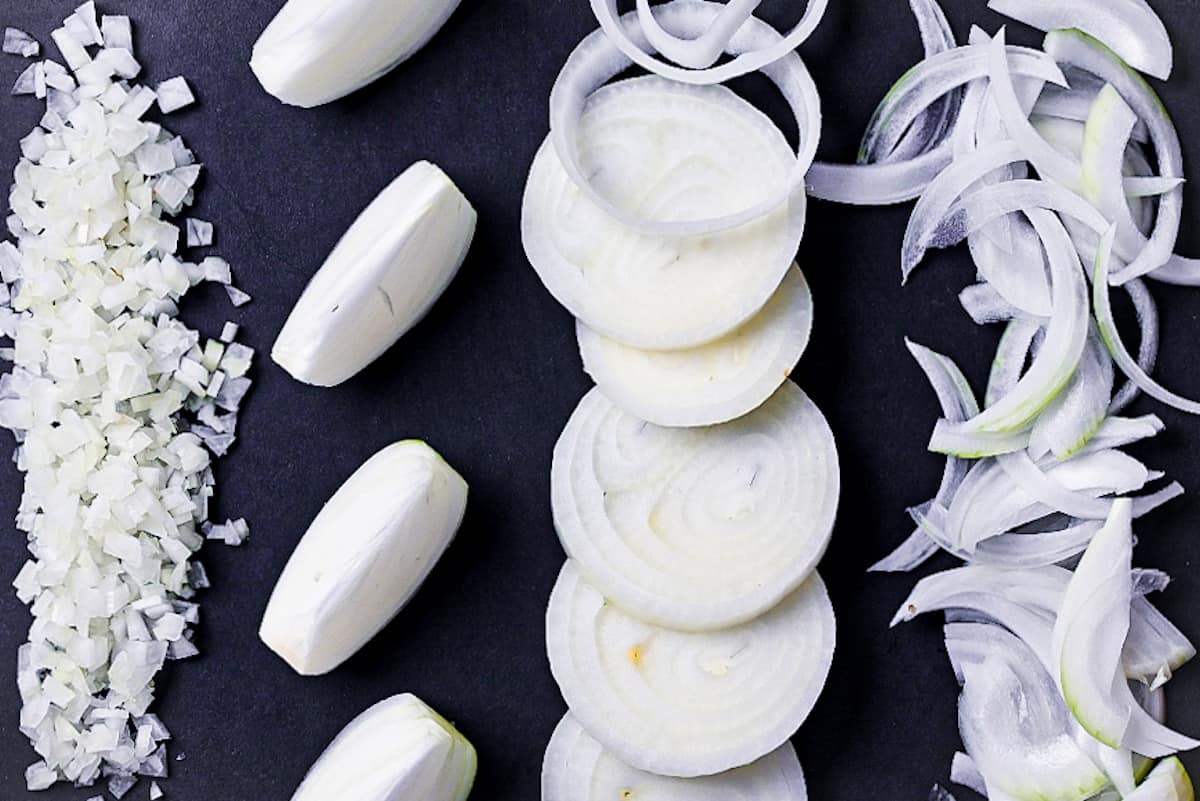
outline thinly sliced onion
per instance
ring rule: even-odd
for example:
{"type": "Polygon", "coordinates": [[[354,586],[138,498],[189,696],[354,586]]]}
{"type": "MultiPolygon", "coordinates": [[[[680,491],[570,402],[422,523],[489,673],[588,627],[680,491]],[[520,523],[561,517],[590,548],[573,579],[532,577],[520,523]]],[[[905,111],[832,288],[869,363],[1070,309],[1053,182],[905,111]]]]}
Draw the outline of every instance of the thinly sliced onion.
{"type": "Polygon", "coordinates": [[[1031,448],[1048,450],[1060,459],[1067,459],[1081,450],[1097,432],[1109,414],[1114,381],[1114,368],[1106,349],[1093,328],[1089,333],[1087,344],[1075,374],[1067,386],[1038,417],[1030,434],[1031,448]]]}
{"type": "Polygon", "coordinates": [[[985,325],[1002,322],[1007,323],[1023,315],[1023,311],[1010,303],[989,283],[979,283],[967,286],[959,295],[960,304],[975,323],[979,325],[985,325]]]}
{"type": "Polygon", "coordinates": [[[1111,515],[1081,559],[1065,591],[1054,628],[1052,650],[1055,677],[1074,716],[1092,736],[1112,749],[1128,749],[1153,758],[1200,746],[1200,741],[1182,736],[1153,719],[1134,699],[1122,668],[1122,652],[1131,621],[1132,502],[1121,499],[1114,504],[1111,515]]]}
{"type": "Polygon", "coordinates": [[[1081,800],[1095,794],[1108,784],[1107,776],[1072,739],[1072,721],[1052,678],[1025,644],[1000,628],[984,624],[957,624],[947,627],[946,647],[952,656],[959,655],[963,689],[959,705],[959,726],[965,748],[985,782],[990,798],[1081,800]]]}
{"type": "MultiPolygon", "coordinates": [[[[1081,358],[1088,330],[1087,291],[1081,265],[1067,233],[1057,217],[1040,209],[1028,209],[1027,215],[1045,244],[1051,271],[1053,314],[1046,329],[1045,342],[1027,371],[1012,390],[971,420],[960,425],[966,433],[1007,434],[1018,430],[1029,423],[1058,394],[1071,378],[1081,358]]],[[[975,197],[990,190],[981,190],[975,197]]]]}
{"type": "MultiPolygon", "coordinates": [[[[898,80],[877,108],[867,127],[859,153],[859,161],[866,163],[878,161],[891,151],[920,114],[936,101],[969,82],[987,76],[991,57],[990,45],[969,44],[931,56],[911,69],[898,80]]],[[[1065,78],[1053,60],[1040,51],[1013,46],[1005,48],[996,56],[1007,68],[1005,75],[1015,74],[1061,84],[1065,84],[1065,78]]]]}
{"type": "Polygon", "coordinates": [[[1170,406],[1192,414],[1200,414],[1200,402],[1187,399],[1168,390],[1149,376],[1129,353],[1124,344],[1113,318],[1109,285],[1104,279],[1109,273],[1108,265],[1111,259],[1115,232],[1115,226],[1102,238],[1094,272],[1093,291],[1093,303],[1096,320],[1100,334],[1114,361],[1126,376],[1148,395],[1170,406]]]}
{"type": "Polygon", "coordinates": [[[1051,293],[1042,243],[1033,227],[1020,216],[1001,217],[968,238],[969,247],[980,277],[1023,314],[1039,317],[1048,317],[1051,312],[1051,293]],[[1010,246],[1006,253],[996,242],[994,227],[1003,222],[1002,230],[1007,229],[1010,246]]]}
{"type": "MultiPolygon", "coordinates": [[[[968,381],[953,360],[911,341],[906,340],[907,347],[925,374],[935,392],[945,418],[954,421],[962,421],[978,413],[979,407],[968,381]]],[[[939,546],[919,527],[897,550],[870,568],[870,572],[906,572],[915,568],[937,552],[939,546]]],[[[965,476],[969,467],[964,460],[948,457],[934,503],[949,503],[965,476]]]]}
{"type": "Polygon", "coordinates": [[[1023,179],[1006,182],[983,188],[960,199],[939,226],[933,237],[943,247],[949,247],[962,241],[968,236],[999,217],[1018,211],[1045,209],[1079,221],[1091,230],[1102,234],[1109,226],[1108,221],[1085,199],[1061,186],[1045,181],[1023,179]]]}
{"type": "MultiPolygon", "coordinates": [[[[1100,87],[1078,86],[1074,75],[1068,75],[1070,87],[1047,86],[1038,98],[1033,110],[1035,127],[1041,132],[1041,124],[1044,117],[1081,123],[1086,122],[1100,87]]],[[[1135,124],[1131,137],[1137,143],[1150,143],[1149,133],[1144,123],[1139,120],[1135,124]]]]}
{"type": "MultiPolygon", "coordinates": [[[[649,55],[650,45],[636,11],[618,18],[617,0],[591,0],[592,9],[605,34],[631,62],[663,77],[686,84],[718,84],[758,70],[762,70],[791,55],[813,32],[823,17],[829,0],[810,0],[804,16],[785,37],[772,29],[773,36],[768,40],[756,42],[744,49],[736,48],[737,35],[745,32],[745,23],[755,23],[757,19],[747,14],[743,16],[743,27],[729,30],[733,37],[725,43],[730,46],[725,51],[735,57],[727,63],[705,69],[689,69],[664,62],[649,55]],[[635,30],[629,23],[631,19],[639,23],[635,30]]],[[[664,17],[671,12],[667,10],[682,0],[653,8],[654,16],[662,26],[662,33],[680,39],[694,39],[707,32],[726,10],[722,7],[694,29],[680,29],[664,17]]],[[[684,4],[697,5],[696,0],[683,0],[684,4]]],[[[735,0],[734,6],[746,5],[735,0]]]]}
{"type": "MultiPolygon", "coordinates": [[[[1167,178],[1183,177],[1182,151],[1178,134],[1162,102],[1144,78],[1126,64],[1106,46],[1081,31],[1051,31],[1044,40],[1045,51],[1061,64],[1067,64],[1095,75],[1115,88],[1149,130],[1160,175],[1167,178]]],[[[1124,268],[1110,277],[1111,282],[1120,283],[1150,273],[1168,262],[1177,241],[1181,223],[1183,193],[1180,188],[1160,196],[1157,219],[1146,248],[1124,268]]]]}
{"type": "Polygon", "coordinates": [[[952,148],[948,142],[943,142],[938,147],[909,161],[868,164],[837,164],[817,162],[812,165],[806,177],[807,193],[814,198],[851,205],[890,205],[908,202],[920,196],[934,179],[952,162],[952,148]]]}
{"type": "Polygon", "coordinates": [[[1105,85],[1098,94],[1086,123],[1081,151],[1082,194],[1116,226],[1119,246],[1125,252],[1136,253],[1146,246],[1147,241],[1138,228],[1124,190],[1123,167],[1131,133],[1137,118],[1132,110],[1111,85],[1105,85]]]}
{"type": "MultiPolygon", "coordinates": [[[[981,615],[1002,625],[1028,645],[1048,669],[1054,664],[1051,645],[1054,620],[1072,574],[1064,568],[1052,566],[1005,569],[977,564],[936,573],[921,580],[893,618],[892,626],[909,621],[921,614],[946,610],[965,610],[981,615]]],[[[1176,668],[1195,656],[1195,648],[1145,598],[1137,598],[1132,605],[1129,635],[1121,658],[1127,678],[1147,683],[1164,665],[1176,668]]]]}
{"type": "Polygon", "coordinates": [[[671,429],[654,426],[619,410],[596,389],[584,397],[556,445],[551,480],[554,519],[563,546],[589,580],[616,604],[646,620],[683,630],[711,630],[739,623],[765,612],[800,585],[826,550],[840,492],[835,440],[819,410],[792,382],[785,382],[771,399],[749,415],[723,425],[700,429],[671,429]]]}
{"type": "MultiPolygon", "coordinates": [[[[1013,83],[1013,76],[1005,44],[1005,33],[1003,28],[987,47],[987,74],[990,84],[990,97],[995,103],[1005,130],[1019,146],[1027,159],[1037,170],[1042,177],[1052,180],[1072,190],[1076,189],[1080,183],[1079,164],[1066,157],[1044,140],[1029,121],[1028,114],[1019,101],[1013,83]]],[[[1049,82],[1065,86],[1065,77],[1059,72],[1056,78],[1046,78],[1049,82]]]]}
{"type": "MultiPolygon", "coordinates": [[[[1024,452],[1001,455],[996,460],[1006,474],[1032,498],[1057,512],[1086,520],[1104,519],[1110,514],[1114,501],[1067,488],[1051,473],[1043,470],[1024,452]]],[[[1086,471],[1096,471],[1095,483],[1085,481],[1085,486],[1098,489],[1104,488],[1120,474],[1131,474],[1119,479],[1124,483],[1112,487],[1111,491],[1115,494],[1139,489],[1152,478],[1152,474],[1133,458],[1116,450],[1083,455],[1077,464],[1087,463],[1086,471]],[[1096,464],[1097,459],[1115,463],[1112,467],[1096,464]],[[1106,471],[1110,476],[1100,478],[1106,471]]],[[[1138,510],[1145,515],[1145,508],[1138,510]]]]}
{"type": "MultiPolygon", "coordinates": [[[[548,140],[540,149],[531,168],[522,209],[522,237],[529,260],[555,298],[593,330],[631,346],[653,349],[688,348],[715,340],[746,322],[769,300],[790,267],[804,229],[805,198],[738,229],[701,236],[670,237],[639,232],[616,221],[575,184],[548,140]]],[[[724,87],[687,87],[650,76],[608,85],[592,95],[580,124],[577,154],[583,165],[602,174],[607,192],[635,213],[655,218],[681,210],[702,213],[737,207],[787,170],[790,157],[783,136],[766,117],[724,87]]]]}
{"type": "Polygon", "coordinates": [[[608,398],[627,412],[657,425],[694,427],[719,424],[747,414],[767,400],[787,378],[808,344],[812,323],[812,296],[799,267],[793,267],[772,299],[755,317],[734,331],[707,345],[681,351],[650,351],[633,348],[593,332],[581,322],[577,324],[577,335],[585,369],[608,398]]]}
{"type": "MultiPolygon", "coordinates": [[[[1125,283],[1123,287],[1132,300],[1140,330],[1140,337],[1137,361],[1138,367],[1148,374],[1153,372],[1157,362],[1160,333],[1157,306],[1145,283],[1137,278],[1125,283]]],[[[1118,414],[1132,402],[1141,391],[1133,380],[1127,380],[1125,384],[1114,397],[1109,410],[1110,414],[1118,414]]]]}
{"type": "Polygon", "coordinates": [[[1044,328],[1042,321],[1025,318],[1016,318],[1007,325],[999,343],[992,363],[985,395],[984,407],[990,407],[1015,389],[1029,357],[1034,340],[1044,328]]]}
{"type": "MultiPolygon", "coordinates": [[[[959,88],[933,104],[921,114],[894,149],[883,161],[888,162],[900,162],[907,161],[931,150],[943,141],[956,122],[964,92],[959,88]]],[[[926,58],[957,47],[956,39],[943,10],[936,0],[910,0],[909,4],[918,25],[926,58]]]]}
{"type": "Polygon", "coordinates": [[[780,747],[806,718],[823,686],[833,658],[835,622],[832,607],[820,578],[815,574],[780,605],[750,623],[711,633],[683,633],[645,623],[624,613],[583,581],[574,563],[569,560],[556,584],[547,613],[547,644],[552,672],[573,714],[586,731],[619,760],[638,769],[667,776],[691,777],[710,775],[750,763],[780,747]]]}
{"type": "MultiPolygon", "coordinates": [[[[959,157],[932,181],[915,206],[909,220],[903,242],[901,260],[902,276],[905,281],[921,261],[926,251],[933,243],[933,235],[956,201],[970,188],[987,175],[1002,167],[1024,159],[1020,149],[1014,142],[1006,141],[985,146],[959,157]]],[[[1049,312],[1048,305],[1043,315],[1049,312]]]]}
{"type": "Polygon", "coordinates": [[[1173,47],[1162,20],[1144,0],[1029,0],[990,0],[989,8],[1043,31],[1055,31],[1077,29],[1104,43],[1130,66],[1165,81],[1172,73],[1173,47]]]}
{"type": "MultiPolygon", "coordinates": [[[[816,86],[799,56],[794,51],[762,68],[763,74],[775,83],[793,111],[800,139],[795,161],[789,168],[760,183],[757,198],[725,211],[725,205],[696,215],[649,219],[615,202],[593,183],[598,174],[583,165],[579,139],[580,122],[592,93],[633,64],[602,29],[585,38],[568,59],[553,88],[550,101],[551,139],[570,178],[598,207],[623,224],[645,233],[663,236],[694,236],[729,230],[757,220],[784,207],[801,203],[805,174],[815,157],[821,124],[820,101],[816,86]]],[[[676,0],[656,8],[655,15],[667,30],[682,36],[703,32],[725,6],[703,0],[676,0]]],[[[765,23],[751,16],[730,42],[729,52],[734,55],[781,40],[778,32],[765,23]]],[[[635,11],[623,16],[619,26],[631,37],[644,39],[635,11]]],[[[682,204],[678,210],[692,211],[692,204],[682,204]]],[[[814,7],[823,6],[823,0],[815,0],[814,7]]],[[[624,157],[617,164],[631,163],[624,157]]]]}
{"type": "Polygon", "coordinates": [[[793,747],[789,742],[749,765],[716,775],[689,779],[666,777],[644,772],[624,764],[587,733],[569,712],[556,728],[547,747],[542,770],[542,801],[613,801],[617,799],[646,799],[650,801],[730,801],[734,799],[769,799],[773,801],[806,801],[807,795],[803,772],[793,747]]]}

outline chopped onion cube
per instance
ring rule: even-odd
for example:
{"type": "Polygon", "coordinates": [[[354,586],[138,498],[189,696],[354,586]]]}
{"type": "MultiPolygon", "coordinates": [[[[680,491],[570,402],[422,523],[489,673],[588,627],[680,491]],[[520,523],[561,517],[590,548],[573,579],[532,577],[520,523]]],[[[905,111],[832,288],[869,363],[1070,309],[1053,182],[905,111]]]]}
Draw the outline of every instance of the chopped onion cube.
{"type": "Polygon", "coordinates": [[[163,113],[170,113],[195,103],[195,98],[189,86],[183,77],[175,77],[161,83],[156,88],[159,107],[163,113]]]}
{"type": "Polygon", "coordinates": [[[15,28],[7,27],[4,32],[2,49],[4,53],[19,55],[29,58],[37,56],[40,51],[40,44],[27,33],[15,28]]]}

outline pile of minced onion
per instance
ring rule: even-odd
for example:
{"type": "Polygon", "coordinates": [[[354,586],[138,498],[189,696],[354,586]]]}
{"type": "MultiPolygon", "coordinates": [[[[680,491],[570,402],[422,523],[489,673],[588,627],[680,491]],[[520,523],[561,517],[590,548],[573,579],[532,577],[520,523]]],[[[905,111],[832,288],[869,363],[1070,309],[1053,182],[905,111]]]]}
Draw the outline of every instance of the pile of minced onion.
{"type": "MultiPolygon", "coordinates": [[[[40,125],[21,141],[7,223],[13,242],[0,243],[0,330],[13,344],[0,352],[14,367],[0,379],[0,425],[12,430],[19,444],[14,458],[26,481],[16,524],[28,534],[31,556],[14,581],[19,599],[30,605],[34,621],[19,653],[20,725],[40,758],[25,772],[29,790],[43,789],[60,780],[86,786],[108,776],[110,791],[119,798],[142,776],[166,776],[168,730],[149,709],[154,699],[154,678],[167,660],[193,657],[192,628],[198,619],[195,591],[208,585],[202,565],[193,558],[207,537],[238,545],[249,533],[244,520],[208,524],[208,505],[215,486],[211,460],[232,445],[253,351],[235,342],[238,326],[228,322],[219,338],[206,339],[178,319],[179,301],[201,280],[224,283],[235,305],[249,298],[232,287],[229,264],[211,255],[197,263],[184,260],[180,248],[211,245],[212,225],[188,219],[184,243],[178,226],[166,220],[190,205],[201,168],[181,139],[145,117],[155,103],[164,114],[193,102],[185,80],[176,77],[152,89],[134,82],[141,69],[134,56],[130,20],[120,16],[99,16],[88,1],[51,34],[66,66],[51,59],[32,61],[12,91],[47,103],[40,125]]],[[[30,35],[11,29],[5,34],[4,51],[32,59],[41,50],[30,35]]]]}
{"type": "Polygon", "coordinates": [[[850,204],[887,204],[916,200],[900,254],[905,279],[928,250],[968,242],[979,280],[961,293],[962,307],[979,324],[1005,327],[984,394],[979,397],[952,360],[912,342],[908,346],[936,392],[943,414],[933,431],[929,449],[949,457],[935,498],[910,510],[915,532],[873,570],[911,571],[943,549],[967,564],[923,579],[895,617],[897,623],[930,611],[946,611],[946,648],[961,686],[959,721],[965,752],[954,756],[950,778],[990,797],[1084,799],[1115,789],[1122,797],[1191,798],[1186,772],[1173,754],[1200,744],[1164,726],[1163,686],[1196,649],[1146,598],[1170,582],[1163,573],[1132,566],[1135,520],[1183,492],[1120,448],[1161,432],[1159,418],[1121,416],[1140,391],[1185,411],[1200,412],[1200,405],[1168,391],[1150,377],[1159,350],[1156,306],[1145,278],[1167,284],[1200,284],[1200,265],[1173,254],[1181,222],[1182,158],[1179,139],[1162,103],[1139,71],[1165,80],[1171,72],[1171,44],[1160,20],[1145,2],[993,0],[992,8],[1047,32],[1043,50],[1007,46],[1003,28],[993,37],[976,28],[960,47],[935,2],[914,2],[927,57],[899,80],[872,117],[855,165],[815,164],[807,177],[811,195],[850,204]],[[1138,315],[1141,347],[1131,354],[1113,320],[1110,291],[1127,292],[1138,315]]]}
{"type": "Polygon", "coordinates": [[[820,97],[796,49],[821,19],[826,2],[812,1],[794,30],[785,35],[752,14],[759,3],[678,0],[618,16],[615,0],[593,0],[600,27],[577,46],[557,79],[550,100],[551,131],[529,170],[522,216],[523,242],[530,262],[552,295],[573,314],[584,368],[598,384],[577,407],[555,447],[551,484],[555,527],[568,557],[549,602],[545,629],[551,670],[570,709],[551,738],[543,764],[542,801],[632,798],[692,799],[712,796],[802,801],[807,797],[802,768],[789,739],[815,705],[832,667],[836,617],[816,568],[830,540],[840,489],[836,442],[822,414],[788,375],[808,345],[814,301],[795,257],[807,217],[803,178],[814,157],[820,132],[820,97]],[[796,119],[800,142],[794,150],[772,120],[722,83],[752,71],[763,71],[786,99],[796,119]],[[634,64],[652,74],[614,80],[634,64]]]}

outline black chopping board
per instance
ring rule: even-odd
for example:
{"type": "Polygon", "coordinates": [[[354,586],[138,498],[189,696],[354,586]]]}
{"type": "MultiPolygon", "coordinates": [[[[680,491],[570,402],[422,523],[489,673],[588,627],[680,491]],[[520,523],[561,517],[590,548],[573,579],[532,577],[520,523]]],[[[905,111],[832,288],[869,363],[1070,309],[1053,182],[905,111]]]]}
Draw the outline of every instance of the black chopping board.
{"type": "MultiPolygon", "coordinates": [[[[237,446],[219,465],[216,515],[248,518],[253,538],[239,550],[210,544],[203,555],[214,586],[202,594],[201,657],[171,666],[161,681],[157,710],[174,733],[170,778],[162,783],[170,801],[287,799],[310,764],[342,726],[371,703],[396,692],[413,691],[459,724],[479,749],[480,769],[473,799],[536,800],[543,747],[565,707],[549,674],[543,644],[542,612],[563,557],[551,526],[548,483],[552,444],[589,382],[580,367],[570,318],[542,288],[520,249],[518,220],[524,176],[546,129],[551,82],[575,43],[595,26],[585,0],[467,0],[429,47],[389,76],[344,100],[316,110],[287,109],[262,91],[246,65],[253,42],[278,8],[278,0],[106,0],[100,10],[133,16],[138,53],[153,83],[181,73],[190,80],[200,103],[167,119],[208,166],[195,214],[217,224],[217,248],[255,302],[235,312],[217,288],[198,289],[185,305],[185,318],[214,336],[226,318],[242,322],[245,341],[261,351],[237,446]],[[464,529],[415,601],[364,650],[328,677],[302,679],[258,642],[256,630],[268,593],[297,539],[328,496],[367,457],[393,440],[423,436],[468,478],[472,493],[464,529]],[[481,224],[461,275],[427,319],[361,376],[333,391],[301,386],[268,361],[265,353],[306,281],[362,207],[403,168],[422,157],[442,165],[477,206],[481,224]]],[[[975,328],[957,306],[956,292],[973,277],[965,252],[937,253],[902,290],[897,255],[908,207],[860,210],[814,202],[800,258],[816,297],[816,335],[795,376],[826,413],[840,441],[844,491],[834,541],[821,567],[839,615],[838,653],[823,697],[795,740],[814,799],[923,799],[934,781],[944,782],[956,747],[956,689],[935,615],[891,631],[886,625],[916,577],[866,575],[865,568],[911,531],[903,509],[933,494],[942,464],[924,449],[938,409],[903,345],[905,335],[954,356],[979,386],[986,374],[998,332],[975,328]]],[[[837,0],[803,54],[821,86],[825,112],[822,158],[847,161],[874,105],[894,80],[920,57],[919,38],[903,0],[837,0]]],[[[1158,602],[1186,633],[1200,638],[1200,537],[1200,421],[1142,399],[1134,409],[1162,415],[1168,431],[1137,453],[1193,492],[1139,524],[1138,563],[1168,570],[1177,580],[1158,602]]],[[[0,798],[28,798],[22,772],[35,756],[18,728],[14,657],[30,618],[7,584],[24,560],[24,536],[7,524],[0,542],[0,696],[0,798]]],[[[1159,88],[1180,127],[1189,164],[1200,160],[1200,11],[1194,0],[1153,0],[1176,42],[1176,76],[1159,88]]],[[[1183,394],[1200,396],[1200,291],[1158,288],[1165,342],[1158,376],[1183,394]]],[[[77,3],[66,0],[0,0],[0,24],[24,28],[43,42],[77,3]]],[[[23,137],[42,114],[38,102],[0,92],[0,168],[10,176],[23,137]]],[[[1167,691],[1172,724],[1200,734],[1200,668],[1185,668],[1167,691]]],[[[1004,22],[980,0],[945,0],[960,40],[975,22],[991,31],[1004,22]]],[[[11,463],[0,459],[0,510],[15,511],[23,482],[11,463]]],[[[0,57],[0,86],[8,87],[27,62],[0,57]]],[[[59,786],[36,798],[83,799],[100,792],[59,786]]],[[[1186,222],[1200,219],[1200,191],[1187,188],[1186,222]]],[[[1185,222],[1182,251],[1200,253],[1200,234],[1185,222]]],[[[768,17],[785,22],[791,2],[767,2],[768,17]]],[[[1010,37],[1033,44],[1039,36],[1013,24],[1010,37]]],[[[128,797],[145,799],[145,781],[128,797]]]]}

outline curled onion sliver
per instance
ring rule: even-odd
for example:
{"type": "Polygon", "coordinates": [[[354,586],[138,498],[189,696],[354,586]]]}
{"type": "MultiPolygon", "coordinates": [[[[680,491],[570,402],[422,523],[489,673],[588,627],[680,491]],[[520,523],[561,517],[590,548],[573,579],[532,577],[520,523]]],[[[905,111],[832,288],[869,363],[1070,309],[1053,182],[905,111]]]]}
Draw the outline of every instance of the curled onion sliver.
{"type": "Polygon", "coordinates": [[[928,186],[952,161],[952,146],[946,141],[934,149],[909,161],[868,164],[837,164],[818,162],[812,164],[806,177],[807,191],[810,196],[823,200],[852,205],[890,205],[908,202],[920,196],[928,186]]]}
{"type": "MultiPolygon", "coordinates": [[[[745,49],[725,50],[735,57],[727,63],[706,69],[689,69],[667,63],[650,54],[650,43],[642,29],[637,11],[618,17],[617,0],[591,0],[591,7],[604,33],[630,62],[669,79],[690,84],[717,84],[765,68],[793,55],[795,50],[813,33],[823,17],[829,0],[811,0],[802,19],[786,36],[771,28],[772,38],[755,42],[745,49]],[[639,23],[636,28],[629,25],[629,20],[639,23]]],[[[703,3],[718,6],[714,13],[700,25],[681,30],[673,27],[664,17],[670,8],[680,2],[699,6],[703,0],[675,0],[652,10],[663,27],[676,37],[693,38],[702,35],[724,9],[723,4],[703,3]]],[[[732,37],[731,44],[747,29],[743,27],[732,37]]],[[[756,21],[751,15],[745,22],[756,21]]]]}

